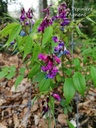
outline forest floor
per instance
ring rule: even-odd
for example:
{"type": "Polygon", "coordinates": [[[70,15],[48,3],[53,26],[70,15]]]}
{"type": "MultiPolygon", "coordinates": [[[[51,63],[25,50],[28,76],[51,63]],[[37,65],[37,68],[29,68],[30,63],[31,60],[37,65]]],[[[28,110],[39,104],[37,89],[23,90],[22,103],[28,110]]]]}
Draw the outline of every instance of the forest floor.
{"type": "MultiPolygon", "coordinates": [[[[60,128],[68,128],[67,124],[67,120],[68,116],[64,114],[62,109],[57,100],[56,102],[55,113],[56,122],[50,117],[50,126],[48,126],[48,120],[44,117],[46,116],[42,116],[42,99],[46,98],[43,95],[38,101],[37,99],[32,107],[30,104],[30,102],[35,96],[38,92],[34,85],[32,87],[30,80],[27,79],[26,76],[28,72],[26,70],[25,75],[25,77],[21,83],[18,87],[16,91],[15,92],[14,83],[16,79],[16,76],[18,76],[18,71],[23,64],[22,61],[17,55],[11,56],[8,54],[0,53],[0,68],[2,68],[4,66],[10,66],[15,65],[17,69],[17,73],[15,77],[14,77],[10,80],[4,79],[6,78],[0,79],[0,128],[49,128],[55,128],[53,127],[60,128]]],[[[90,89],[87,94],[82,100],[82,97],[78,103],[78,107],[79,123],[83,125],[79,127],[82,128],[96,128],[96,89],[90,88],[90,89]]],[[[76,121],[76,115],[77,117],[76,110],[71,113],[73,114],[70,114],[69,113],[71,122],[75,123],[76,121]]]]}

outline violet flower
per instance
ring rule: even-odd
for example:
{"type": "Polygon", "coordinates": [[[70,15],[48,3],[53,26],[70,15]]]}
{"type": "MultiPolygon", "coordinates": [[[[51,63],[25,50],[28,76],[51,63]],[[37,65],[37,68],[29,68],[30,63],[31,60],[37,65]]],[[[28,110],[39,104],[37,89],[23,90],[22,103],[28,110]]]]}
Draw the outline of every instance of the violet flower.
{"type": "Polygon", "coordinates": [[[45,61],[47,58],[47,56],[41,53],[38,55],[38,58],[42,60],[43,61],[45,61]]]}
{"type": "Polygon", "coordinates": [[[60,41],[59,40],[57,36],[55,36],[51,39],[56,43],[60,41]]]}
{"type": "Polygon", "coordinates": [[[59,101],[61,101],[61,99],[59,95],[55,93],[53,93],[52,96],[59,101]]]}
{"type": "Polygon", "coordinates": [[[48,26],[52,25],[53,21],[52,23],[52,20],[49,15],[50,15],[49,8],[49,7],[45,9],[43,9],[43,12],[46,12],[46,16],[45,17],[41,23],[38,28],[38,32],[40,32],[44,33],[44,31],[48,26]]]}
{"type": "Polygon", "coordinates": [[[53,79],[56,75],[58,71],[59,70],[55,67],[53,67],[49,72],[47,75],[47,78],[49,78],[53,79]]]}
{"type": "Polygon", "coordinates": [[[43,115],[44,115],[48,112],[49,108],[48,106],[43,106],[43,115]]]}
{"type": "Polygon", "coordinates": [[[26,15],[25,10],[26,9],[22,8],[21,13],[20,20],[23,21],[26,19],[26,15]]]}
{"type": "Polygon", "coordinates": [[[47,55],[39,54],[38,58],[44,62],[44,66],[41,67],[41,70],[46,73],[46,78],[49,78],[53,79],[56,75],[58,71],[58,70],[56,66],[58,64],[60,64],[60,59],[55,55],[49,55],[51,56],[47,55]]]}
{"type": "Polygon", "coordinates": [[[45,28],[46,28],[51,25],[52,25],[52,21],[51,18],[47,17],[46,16],[38,28],[38,32],[40,32],[44,33],[45,28]]]}
{"type": "Polygon", "coordinates": [[[58,46],[54,47],[54,52],[58,57],[59,58],[63,55],[70,54],[70,53],[66,48],[64,45],[64,42],[63,41],[58,39],[57,36],[54,36],[52,39],[55,41],[53,42],[58,42],[58,46]]]}
{"type": "Polygon", "coordinates": [[[28,12],[26,12],[26,14],[27,18],[32,19],[33,15],[33,11],[29,8],[28,12]]]}
{"type": "Polygon", "coordinates": [[[56,20],[57,19],[61,19],[61,21],[60,25],[63,27],[69,24],[70,22],[70,20],[68,20],[67,15],[69,11],[66,4],[65,3],[61,3],[58,9],[58,14],[57,15],[52,17],[52,21],[56,20]]]}

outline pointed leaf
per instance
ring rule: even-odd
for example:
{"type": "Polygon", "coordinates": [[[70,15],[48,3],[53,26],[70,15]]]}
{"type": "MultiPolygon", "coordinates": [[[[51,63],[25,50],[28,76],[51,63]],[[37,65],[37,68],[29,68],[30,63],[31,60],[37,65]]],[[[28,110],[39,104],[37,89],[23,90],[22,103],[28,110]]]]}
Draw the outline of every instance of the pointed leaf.
{"type": "Polygon", "coordinates": [[[55,101],[54,103],[55,99],[51,96],[49,98],[49,103],[48,104],[51,110],[52,110],[52,114],[54,115],[54,105],[55,101]]]}
{"type": "Polygon", "coordinates": [[[31,60],[32,64],[38,59],[38,54],[39,54],[41,50],[40,45],[36,44],[35,43],[33,51],[32,58],[31,60]]]}
{"type": "Polygon", "coordinates": [[[16,71],[16,67],[14,66],[10,67],[9,68],[9,72],[7,76],[5,77],[9,80],[15,75],[16,71]]]}
{"type": "Polygon", "coordinates": [[[85,77],[79,72],[76,72],[73,77],[73,82],[75,87],[78,92],[84,96],[84,94],[86,87],[85,77]]]}
{"type": "Polygon", "coordinates": [[[12,30],[10,34],[9,35],[8,41],[6,42],[5,46],[9,46],[11,42],[15,39],[16,39],[16,38],[19,34],[21,30],[21,26],[22,25],[18,24],[13,28],[12,29],[12,30]]]}
{"type": "Polygon", "coordinates": [[[40,83],[39,86],[40,92],[48,92],[50,89],[50,79],[43,78],[40,83]]]}
{"type": "Polygon", "coordinates": [[[44,45],[49,41],[53,34],[53,28],[51,27],[47,27],[49,28],[46,28],[44,33],[43,36],[42,45],[44,45]]]}
{"type": "Polygon", "coordinates": [[[94,83],[94,87],[96,87],[96,68],[93,66],[92,65],[90,71],[91,77],[94,83]]]}
{"type": "Polygon", "coordinates": [[[25,58],[30,52],[32,48],[33,44],[32,38],[29,36],[28,37],[27,35],[25,44],[24,48],[24,52],[23,61],[25,58]]]}
{"type": "Polygon", "coordinates": [[[42,20],[43,19],[40,19],[36,21],[32,29],[32,31],[30,35],[31,35],[38,30],[38,28],[42,20]]]}
{"type": "Polygon", "coordinates": [[[86,17],[86,19],[90,21],[95,24],[96,24],[96,22],[91,19],[90,17],[86,17]]]}
{"type": "Polygon", "coordinates": [[[66,102],[69,103],[70,103],[70,102],[72,99],[75,93],[75,89],[73,84],[73,80],[71,78],[67,78],[66,77],[65,82],[63,86],[63,92],[66,99],[66,102]]]}
{"type": "Polygon", "coordinates": [[[16,90],[19,84],[20,84],[24,77],[23,75],[19,75],[16,80],[15,83],[15,88],[16,90]]]}
{"type": "Polygon", "coordinates": [[[73,124],[69,121],[67,121],[67,122],[69,126],[69,128],[75,128],[73,124]]]}
{"type": "Polygon", "coordinates": [[[31,71],[29,73],[28,78],[32,78],[37,74],[40,69],[40,65],[36,64],[36,65],[32,67],[31,71]]]}
{"type": "Polygon", "coordinates": [[[21,67],[20,70],[20,74],[23,75],[24,75],[26,68],[25,67],[21,67]]]}
{"type": "Polygon", "coordinates": [[[8,24],[4,29],[0,31],[0,38],[1,38],[11,33],[13,29],[17,26],[19,25],[16,23],[10,23],[12,24],[8,24]]]}

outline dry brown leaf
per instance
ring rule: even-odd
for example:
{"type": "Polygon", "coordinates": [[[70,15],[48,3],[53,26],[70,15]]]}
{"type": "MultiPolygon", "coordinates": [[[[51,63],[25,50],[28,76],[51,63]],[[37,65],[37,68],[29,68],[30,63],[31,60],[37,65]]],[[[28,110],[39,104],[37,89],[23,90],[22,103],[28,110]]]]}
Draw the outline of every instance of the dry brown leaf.
{"type": "Polygon", "coordinates": [[[31,109],[32,112],[35,112],[38,108],[38,104],[36,103],[35,102],[31,109]]]}
{"type": "Polygon", "coordinates": [[[58,117],[58,122],[62,124],[66,124],[65,125],[67,124],[67,120],[68,116],[63,114],[59,114],[58,117]]]}
{"type": "Polygon", "coordinates": [[[7,128],[7,127],[0,123],[0,128],[7,128]]]}
{"type": "Polygon", "coordinates": [[[6,100],[4,99],[0,99],[0,106],[6,102],[6,100]]]}
{"type": "Polygon", "coordinates": [[[41,119],[39,124],[40,128],[50,128],[48,127],[53,128],[54,128],[55,124],[54,120],[49,120],[51,121],[49,125],[48,124],[48,120],[46,119],[41,119]]]}
{"type": "Polygon", "coordinates": [[[40,117],[38,115],[34,115],[34,119],[35,125],[36,127],[39,123],[40,117]]]}
{"type": "Polygon", "coordinates": [[[19,120],[16,114],[14,114],[13,117],[14,122],[15,126],[14,128],[17,128],[19,125],[19,120]]]}
{"type": "Polygon", "coordinates": [[[13,85],[11,89],[11,92],[25,92],[26,88],[30,86],[30,81],[29,83],[28,79],[24,78],[26,79],[23,79],[22,81],[18,86],[16,90],[15,91],[15,86],[13,85]]]}

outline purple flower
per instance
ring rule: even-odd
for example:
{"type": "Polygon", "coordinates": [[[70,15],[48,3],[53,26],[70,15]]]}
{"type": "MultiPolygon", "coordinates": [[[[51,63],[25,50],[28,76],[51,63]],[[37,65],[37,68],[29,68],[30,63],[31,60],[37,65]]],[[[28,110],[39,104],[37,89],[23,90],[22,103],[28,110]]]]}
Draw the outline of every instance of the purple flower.
{"type": "Polygon", "coordinates": [[[52,38],[55,43],[59,42],[59,40],[57,36],[55,36],[52,38]]]}
{"type": "Polygon", "coordinates": [[[56,68],[56,64],[60,64],[60,60],[57,56],[52,54],[51,56],[47,55],[39,54],[38,58],[44,62],[44,66],[41,67],[41,70],[45,72],[46,72],[46,78],[52,78],[53,79],[56,75],[58,71],[57,66],[56,68]]]}
{"type": "Polygon", "coordinates": [[[64,55],[69,54],[71,53],[66,49],[66,48],[65,46],[64,49],[64,55]]]}
{"type": "Polygon", "coordinates": [[[65,26],[71,22],[67,19],[65,19],[61,24],[61,26],[65,26]]]}
{"type": "MultiPolygon", "coordinates": [[[[28,18],[28,19],[32,19],[33,15],[33,11],[29,8],[28,12],[25,12],[24,8],[22,8],[21,13],[20,20],[23,21],[28,18]]],[[[26,20],[26,22],[27,22],[27,21],[26,20]]]]}
{"type": "Polygon", "coordinates": [[[56,56],[54,54],[54,58],[57,63],[60,64],[60,59],[56,56]]]}
{"type": "Polygon", "coordinates": [[[59,95],[55,93],[53,93],[52,96],[59,101],[61,101],[61,99],[59,95]]]}
{"type": "Polygon", "coordinates": [[[58,16],[57,15],[52,17],[52,21],[56,20],[57,18],[58,20],[58,16]]]}
{"type": "Polygon", "coordinates": [[[33,11],[29,8],[28,12],[26,14],[27,18],[32,19],[33,15],[33,11]]]}
{"type": "Polygon", "coordinates": [[[49,108],[48,103],[49,102],[48,97],[47,99],[42,101],[43,109],[43,115],[44,115],[48,112],[49,108]]]}
{"type": "Polygon", "coordinates": [[[51,25],[52,25],[52,21],[51,18],[47,17],[46,16],[38,28],[38,32],[40,32],[44,33],[45,28],[46,28],[51,25]]]}
{"type": "Polygon", "coordinates": [[[27,25],[25,26],[29,25],[29,22],[28,21],[24,23],[27,25]]]}
{"type": "Polygon", "coordinates": [[[25,14],[21,14],[20,19],[22,21],[24,21],[26,18],[25,14]]]}
{"type": "Polygon", "coordinates": [[[23,21],[26,19],[26,15],[24,7],[23,9],[22,7],[21,12],[20,20],[23,21]]]}
{"type": "Polygon", "coordinates": [[[38,57],[40,59],[43,61],[45,61],[47,58],[47,56],[43,54],[40,53],[38,57]]]}
{"type": "Polygon", "coordinates": [[[54,53],[59,53],[60,47],[58,46],[56,47],[54,47],[54,53]]]}
{"type": "Polygon", "coordinates": [[[65,3],[61,3],[58,9],[58,14],[57,15],[52,17],[52,21],[54,21],[56,19],[62,19],[59,21],[61,21],[60,25],[63,26],[65,26],[69,24],[70,22],[67,18],[67,14],[69,13],[69,9],[68,9],[66,4],[65,3]]]}
{"type": "Polygon", "coordinates": [[[64,42],[62,40],[58,41],[61,43],[58,44],[59,48],[62,48],[64,46],[64,42]]]}
{"type": "Polygon", "coordinates": [[[53,79],[56,75],[58,71],[59,70],[55,67],[53,67],[49,72],[47,75],[47,77],[53,79]]]}
{"type": "Polygon", "coordinates": [[[48,106],[43,106],[43,115],[44,115],[48,112],[49,108],[48,106]]]}

